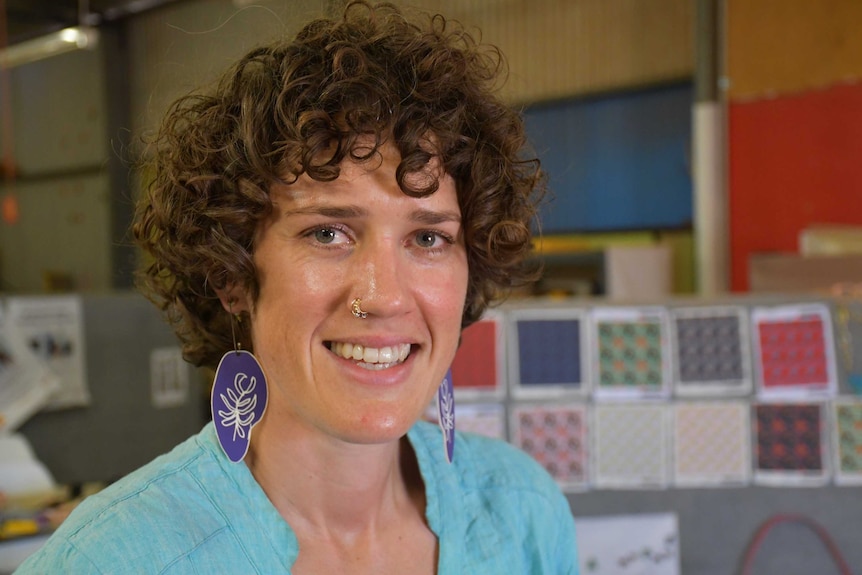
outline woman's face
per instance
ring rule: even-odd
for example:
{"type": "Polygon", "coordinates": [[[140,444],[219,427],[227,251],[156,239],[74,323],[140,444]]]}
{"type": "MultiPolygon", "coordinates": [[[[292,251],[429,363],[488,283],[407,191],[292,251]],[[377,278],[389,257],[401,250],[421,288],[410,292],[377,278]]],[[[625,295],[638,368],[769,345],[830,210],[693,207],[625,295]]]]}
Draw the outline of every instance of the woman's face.
{"type": "Polygon", "coordinates": [[[258,232],[254,257],[260,284],[258,300],[241,302],[251,313],[254,350],[266,373],[270,396],[265,418],[268,425],[284,423],[353,443],[379,443],[401,437],[426,408],[449,367],[457,349],[468,278],[468,267],[455,185],[451,177],[439,173],[439,191],[420,200],[403,194],[396,183],[395,170],[400,157],[392,147],[383,147],[381,156],[364,163],[343,162],[339,179],[322,183],[302,175],[295,184],[273,188],[274,215],[258,232]],[[358,297],[368,318],[354,318],[350,305],[358,297]]]}

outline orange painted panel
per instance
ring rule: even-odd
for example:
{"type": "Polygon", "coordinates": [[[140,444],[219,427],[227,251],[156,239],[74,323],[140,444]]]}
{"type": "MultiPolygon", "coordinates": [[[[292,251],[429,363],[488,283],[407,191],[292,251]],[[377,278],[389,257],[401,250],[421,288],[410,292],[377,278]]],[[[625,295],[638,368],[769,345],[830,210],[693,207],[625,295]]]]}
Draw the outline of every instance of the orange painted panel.
{"type": "Polygon", "coordinates": [[[862,76],[862,3],[858,0],[728,0],[726,11],[726,75],[730,81],[728,96],[734,101],[773,95],[796,93],[816,88],[822,88],[862,76]]]}
{"type": "Polygon", "coordinates": [[[729,206],[731,265],[731,288],[735,291],[748,290],[748,255],[754,252],[777,251],[797,251],[799,231],[812,224],[829,223],[862,224],[862,85],[851,85],[768,100],[729,104],[729,206]]]}

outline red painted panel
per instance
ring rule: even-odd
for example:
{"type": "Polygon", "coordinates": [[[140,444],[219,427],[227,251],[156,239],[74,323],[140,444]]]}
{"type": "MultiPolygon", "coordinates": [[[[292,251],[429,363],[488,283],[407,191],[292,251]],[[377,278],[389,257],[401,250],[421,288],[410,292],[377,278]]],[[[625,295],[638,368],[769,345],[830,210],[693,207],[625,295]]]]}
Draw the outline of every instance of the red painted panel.
{"type": "Polygon", "coordinates": [[[731,261],[731,287],[735,292],[748,290],[748,256],[753,252],[776,251],[797,251],[799,231],[810,225],[827,223],[862,224],[862,84],[837,86],[824,90],[766,100],[729,104],[729,218],[731,261]]]}
{"type": "Polygon", "coordinates": [[[497,356],[502,351],[497,349],[497,322],[490,320],[483,320],[473,324],[462,332],[461,342],[451,367],[453,384],[457,388],[480,389],[486,391],[493,391],[498,388],[499,382],[497,371],[497,356]]]}

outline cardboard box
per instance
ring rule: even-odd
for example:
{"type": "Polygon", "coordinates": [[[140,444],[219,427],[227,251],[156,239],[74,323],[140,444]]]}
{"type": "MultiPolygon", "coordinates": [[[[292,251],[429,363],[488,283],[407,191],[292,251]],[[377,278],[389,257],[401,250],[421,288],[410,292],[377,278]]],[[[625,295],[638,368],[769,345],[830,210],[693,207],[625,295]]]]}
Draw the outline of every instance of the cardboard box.
{"type": "Polygon", "coordinates": [[[751,254],[749,261],[749,283],[751,292],[772,292],[787,293],[810,292],[824,292],[841,283],[862,283],[862,255],[810,256],[783,253],[751,254]]]}

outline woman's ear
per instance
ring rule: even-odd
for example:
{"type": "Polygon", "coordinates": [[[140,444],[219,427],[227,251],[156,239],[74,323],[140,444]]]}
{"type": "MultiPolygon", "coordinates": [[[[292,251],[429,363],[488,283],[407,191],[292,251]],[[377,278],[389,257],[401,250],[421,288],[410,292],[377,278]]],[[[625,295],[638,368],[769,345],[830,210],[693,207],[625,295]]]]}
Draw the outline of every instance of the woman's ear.
{"type": "Polygon", "coordinates": [[[251,311],[248,302],[246,290],[238,286],[227,286],[224,288],[215,290],[220,300],[223,307],[228,313],[235,314],[251,311]]]}

